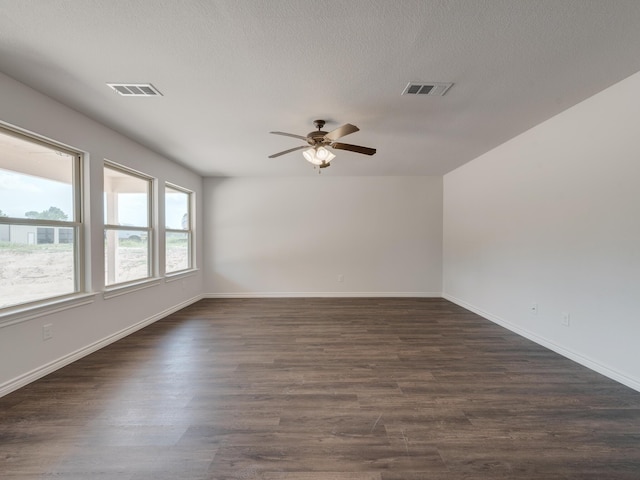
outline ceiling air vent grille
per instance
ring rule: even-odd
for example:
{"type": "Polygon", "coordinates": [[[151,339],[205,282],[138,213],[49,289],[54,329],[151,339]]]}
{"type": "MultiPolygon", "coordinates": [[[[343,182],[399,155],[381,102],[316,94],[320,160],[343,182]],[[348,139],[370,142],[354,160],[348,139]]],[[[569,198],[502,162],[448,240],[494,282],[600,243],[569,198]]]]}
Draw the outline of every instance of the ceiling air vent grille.
{"type": "Polygon", "coordinates": [[[406,87],[402,93],[402,95],[418,95],[439,96],[443,96],[449,89],[454,83],[428,82],[410,82],[406,87]]]}
{"type": "Polygon", "coordinates": [[[144,97],[163,96],[153,85],[149,84],[136,84],[108,83],[107,85],[120,95],[129,97],[131,96],[144,97]]]}

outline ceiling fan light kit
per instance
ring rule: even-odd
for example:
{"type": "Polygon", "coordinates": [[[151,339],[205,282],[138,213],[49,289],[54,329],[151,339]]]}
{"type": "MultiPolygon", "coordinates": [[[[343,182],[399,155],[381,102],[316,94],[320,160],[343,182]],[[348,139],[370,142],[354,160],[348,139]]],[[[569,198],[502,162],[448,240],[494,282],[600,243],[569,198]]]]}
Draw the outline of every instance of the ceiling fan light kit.
{"type": "Polygon", "coordinates": [[[269,158],[274,158],[295,151],[304,149],[303,156],[307,161],[320,168],[327,168],[336,155],[327,148],[340,149],[368,155],[374,155],[377,149],[342,143],[338,143],[337,140],[344,136],[359,131],[359,128],[350,124],[345,124],[329,132],[322,130],[326,122],[323,120],[315,120],[314,124],[318,130],[310,132],[306,137],[300,135],[276,131],[269,132],[272,134],[287,136],[300,139],[306,141],[310,148],[306,146],[295,147],[269,156],[269,158]]]}
{"type": "Polygon", "coordinates": [[[313,164],[322,168],[326,168],[335,157],[335,154],[331,153],[329,150],[322,146],[318,147],[312,147],[304,151],[303,150],[303,155],[306,160],[313,164]]]}

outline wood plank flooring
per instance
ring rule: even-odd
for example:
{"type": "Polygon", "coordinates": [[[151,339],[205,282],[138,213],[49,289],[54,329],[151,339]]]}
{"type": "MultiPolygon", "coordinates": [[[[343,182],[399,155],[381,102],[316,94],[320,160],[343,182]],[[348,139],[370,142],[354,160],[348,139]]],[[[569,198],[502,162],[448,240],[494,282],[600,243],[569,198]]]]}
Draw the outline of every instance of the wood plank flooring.
{"type": "Polygon", "coordinates": [[[562,480],[640,479],[640,394],[586,369],[442,299],[239,299],[235,300],[203,300],[26,387],[0,399],[0,477],[6,480],[45,478],[142,480],[147,479],[328,480],[497,479],[562,480]]]}

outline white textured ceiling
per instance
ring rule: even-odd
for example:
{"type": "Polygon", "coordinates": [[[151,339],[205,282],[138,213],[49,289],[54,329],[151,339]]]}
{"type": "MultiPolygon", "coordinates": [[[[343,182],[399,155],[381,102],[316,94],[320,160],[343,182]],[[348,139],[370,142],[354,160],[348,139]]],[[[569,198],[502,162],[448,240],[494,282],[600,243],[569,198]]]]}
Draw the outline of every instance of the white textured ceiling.
{"type": "Polygon", "coordinates": [[[348,122],[362,129],[342,141],[379,149],[373,157],[338,151],[331,168],[324,170],[331,175],[442,175],[546,119],[640,70],[640,1],[634,0],[61,0],[0,0],[0,71],[88,115],[160,153],[206,175],[309,175],[314,171],[298,151],[272,160],[267,155],[299,145],[296,139],[268,134],[272,129],[306,135],[317,117],[328,120],[326,131],[348,122]],[[106,82],[153,83],[165,96],[157,98],[124,98],[110,91],[106,82]],[[443,97],[400,96],[408,81],[454,82],[453,88],[443,97]]]}

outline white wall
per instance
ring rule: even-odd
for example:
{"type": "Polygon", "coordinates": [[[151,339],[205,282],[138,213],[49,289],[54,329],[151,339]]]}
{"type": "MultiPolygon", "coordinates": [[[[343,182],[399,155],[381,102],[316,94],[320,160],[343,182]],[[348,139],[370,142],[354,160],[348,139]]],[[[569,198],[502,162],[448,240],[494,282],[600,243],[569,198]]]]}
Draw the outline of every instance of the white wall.
{"type": "Polygon", "coordinates": [[[640,74],[636,74],[523,134],[444,177],[444,249],[443,290],[448,298],[640,391],[640,169],[640,139],[638,127],[640,116],[640,74]],[[561,325],[562,313],[570,313],[570,326],[561,325]],[[532,315],[529,310],[532,303],[538,303],[538,315],[532,315]]]}
{"type": "Polygon", "coordinates": [[[212,296],[309,295],[439,295],[441,291],[450,299],[640,391],[640,354],[635,341],[640,337],[640,200],[639,190],[640,158],[637,125],[640,114],[640,74],[633,76],[445,176],[443,209],[443,179],[432,177],[334,177],[329,174],[292,178],[210,178],[204,182],[196,175],[74,111],[0,74],[0,120],[87,152],[87,185],[91,193],[87,231],[91,234],[89,275],[93,291],[100,292],[103,285],[102,244],[102,162],[105,157],[158,178],[160,186],[166,179],[197,192],[198,264],[204,270],[185,278],[105,300],[98,292],[90,304],[0,327],[0,395],[200,297],[203,292],[212,296]],[[45,342],[42,338],[42,325],[54,324],[54,338],[45,342]],[[560,325],[563,312],[570,313],[570,327],[560,325]],[[538,303],[538,315],[531,315],[529,306],[538,303]]]}
{"type": "MultiPolygon", "coordinates": [[[[198,298],[202,291],[202,273],[198,272],[175,282],[160,281],[158,285],[106,300],[99,292],[89,304],[52,314],[26,319],[16,324],[0,326],[0,396],[90,351],[147,322],[156,320],[169,312],[198,298]],[[42,326],[46,324],[53,324],[54,338],[47,341],[42,340],[42,326]]],[[[195,212],[202,212],[202,179],[190,171],[144,148],[123,136],[36,92],[0,73],[0,121],[70,146],[86,153],[86,184],[88,194],[87,227],[85,233],[90,235],[91,241],[88,251],[90,284],[93,291],[102,292],[104,280],[102,205],[102,165],[105,158],[141,171],[158,179],[158,184],[161,188],[166,180],[195,191],[198,204],[195,212]]],[[[196,251],[198,262],[202,261],[202,247],[196,251]]],[[[202,245],[202,235],[198,234],[198,245],[202,245]]],[[[162,213],[162,205],[158,205],[159,219],[162,213]]],[[[200,214],[197,219],[199,225],[203,222],[200,214]]]]}
{"type": "Polygon", "coordinates": [[[212,296],[403,296],[439,296],[441,291],[442,221],[442,177],[334,177],[328,174],[318,175],[310,167],[309,177],[265,178],[205,178],[205,217],[206,273],[204,292],[212,296]],[[339,274],[344,276],[344,282],[337,281],[339,274]]]}

